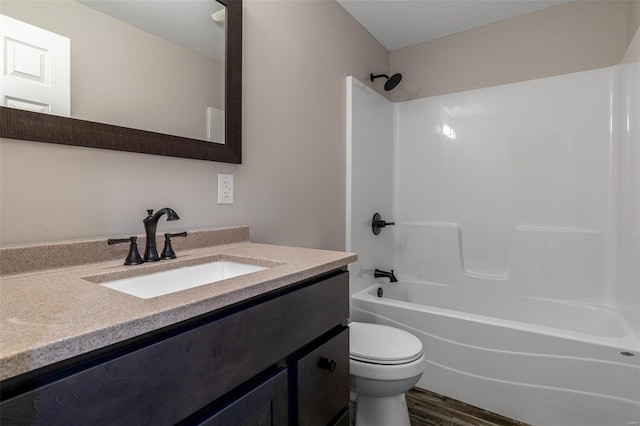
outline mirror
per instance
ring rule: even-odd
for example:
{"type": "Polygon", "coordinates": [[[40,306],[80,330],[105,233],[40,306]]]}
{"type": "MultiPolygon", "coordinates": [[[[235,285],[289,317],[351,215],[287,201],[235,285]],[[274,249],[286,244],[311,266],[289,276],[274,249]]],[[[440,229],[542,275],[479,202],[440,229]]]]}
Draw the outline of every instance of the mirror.
{"type": "MultiPolygon", "coordinates": [[[[65,117],[52,110],[47,113],[19,109],[4,100],[0,110],[0,137],[208,160],[235,163],[241,163],[241,88],[242,0],[217,0],[226,10],[226,14],[217,13],[218,24],[207,11],[205,22],[220,33],[224,33],[224,62],[194,53],[195,47],[183,48],[185,41],[176,41],[182,31],[176,31],[181,25],[163,24],[164,29],[177,34],[167,47],[160,46],[152,28],[138,29],[117,19],[116,30],[111,27],[101,36],[109,41],[117,39],[120,45],[104,47],[105,39],[95,43],[85,40],[71,40],[71,44],[86,46],[84,52],[89,52],[89,59],[80,60],[77,50],[71,49],[71,117],[65,117]],[[208,126],[208,107],[213,107],[225,117],[216,124],[224,124],[224,143],[217,138],[210,142],[207,130],[219,130],[218,126],[208,126]],[[108,54],[111,49],[119,53],[128,49],[129,59],[110,59],[108,54]],[[143,71],[132,68],[137,56],[150,65],[143,71]],[[83,63],[95,63],[96,69],[82,68],[83,63]],[[134,33],[151,41],[146,43],[139,38],[132,38],[134,33]],[[179,56],[168,53],[172,48],[179,56]],[[180,86],[181,82],[189,83],[186,87],[180,86]],[[220,23],[221,17],[224,22],[224,31],[220,23]],[[159,95],[170,95],[166,100],[159,95]],[[204,64],[201,68],[193,63],[204,64]],[[92,51],[93,46],[101,47],[92,51]]],[[[51,5],[81,8],[88,15],[103,15],[101,23],[89,23],[87,19],[80,20],[86,28],[81,34],[95,33],[94,27],[105,26],[117,11],[108,10],[109,16],[97,11],[94,7],[106,8],[127,2],[110,0],[48,1],[42,2],[47,8],[37,8],[41,19],[53,19],[47,9],[51,5]]],[[[141,16],[148,18],[152,15],[149,8],[156,12],[173,2],[150,0],[132,0],[134,5],[148,9],[141,16]]],[[[11,3],[32,5],[36,2],[20,0],[1,0],[0,13],[11,16],[11,3]]],[[[181,0],[182,5],[189,3],[201,7],[207,3],[211,6],[211,0],[181,0]]],[[[186,33],[196,34],[195,26],[191,25],[186,33]]],[[[207,44],[200,49],[208,49],[211,44],[207,44]]]]}

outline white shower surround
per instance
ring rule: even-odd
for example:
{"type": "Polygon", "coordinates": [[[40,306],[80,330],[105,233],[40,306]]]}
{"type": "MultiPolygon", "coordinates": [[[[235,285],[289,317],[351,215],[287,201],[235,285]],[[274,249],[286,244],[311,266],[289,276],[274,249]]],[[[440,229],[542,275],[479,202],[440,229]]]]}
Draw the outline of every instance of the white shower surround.
{"type": "MultiPolygon", "coordinates": [[[[401,281],[441,284],[452,290],[446,296],[459,299],[448,308],[474,316],[479,324],[499,322],[515,331],[514,323],[536,325],[514,314],[522,312],[523,306],[552,309],[545,318],[553,323],[535,332],[580,343],[568,357],[580,358],[581,345],[588,343],[609,347],[618,358],[623,350],[637,353],[632,362],[638,419],[623,419],[630,411],[620,411],[615,425],[640,420],[640,316],[640,206],[639,63],[635,63],[393,104],[350,78],[348,84],[347,250],[359,252],[359,261],[350,267],[353,294],[375,283],[371,271],[375,268],[394,268],[401,281]],[[596,325],[581,328],[579,311],[613,319],[600,327],[619,337],[615,340],[598,334],[596,325]],[[370,216],[376,211],[398,224],[375,238],[370,231],[370,216]],[[493,307],[473,313],[473,303],[493,307]]],[[[553,424],[552,418],[567,424],[584,424],[590,413],[575,414],[574,407],[601,412],[617,412],[590,404],[589,389],[573,389],[574,393],[552,392],[556,397],[567,396],[566,405],[556,404],[554,411],[537,418],[532,407],[513,407],[506,401],[490,409],[536,424],[553,424]]],[[[435,368],[432,363],[418,386],[448,394],[468,402],[484,403],[476,388],[452,370],[435,368]],[[456,383],[454,396],[451,384],[456,383]]],[[[352,319],[392,323],[415,332],[416,327],[405,322],[406,310],[376,318],[371,312],[395,312],[381,305],[369,311],[352,308],[352,319]]],[[[463,352],[469,343],[461,342],[457,356],[465,360],[467,379],[475,375],[473,365],[491,362],[491,357],[476,360],[474,351],[463,352]]],[[[533,386],[530,401],[539,401],[540,388],[564,388],[550,384],[533,386]]],[[[428,350],[435,340],[426,337],[430,325],[418,332],[428,350]]],[[[530,357],[513,357],[526,370],[530,357]]],[[[446,309],[434,299],[426,308],[446,309]]],[[[451,322],[445,329],[471,323],[451,322]]],[[[610,386],[615,386],[616,376],[609,376],[610,386]]],[[[497,373],[502,361],[494,360],[497,373]]],[[[551,348],[539,348],[546,354],[551,348]]]]}
{"type": "MultiPolygon", "coordinates": [[[[429,263],[428,272],[421,272],[404,263],[397,268],[406,276],[430,280],[430,272],[436,267],[440,283],[459,282],[457,277],[442,276],[460,271],[471,278],[508,280],[516,274],[519,282],[533,279],[540,282],[560,279],[573,287],[572,296],[579,300],[603,301],[611,289],[604,285],[605,279],[603,255],[614,190],[610,165],[615,154],[611,135],[613,77],[616,69],[603,69],[427,98],[396,104],[398,119],[398,145],[395,218],[402,226],[414,228],[398,236],[394,254],[400,263],[407,256],[403,244],[418,244],[421,251],[439,251],[443,245],[457,252],[447,252],[446,258],[429,263]],[[456,139],[452,140],[442,133],[443,124],[455,130],[456,139]],[[457,232],[440,232],[443,226],[457,227],[457,232]],[[556,257],[568,257],[572,257],[550,264],[556,257]]],[[[550,297],[557,297],[551,287],[545,292],[550,297]]]]}

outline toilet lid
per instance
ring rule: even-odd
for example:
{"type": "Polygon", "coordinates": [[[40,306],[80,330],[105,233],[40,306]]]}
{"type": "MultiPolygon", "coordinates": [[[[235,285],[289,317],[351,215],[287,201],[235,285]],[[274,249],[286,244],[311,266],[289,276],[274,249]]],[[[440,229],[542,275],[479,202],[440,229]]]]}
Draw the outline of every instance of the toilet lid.
{"type": "Polygon", "coordinates": [[[350,330],[350,358],[359,361],[378,364],[401,364],[411,362],[419,358],[423,353],[421,341],[415,336],[403,330],[383,325],[365,323],[353,322],[349,324],[350,330]]]}

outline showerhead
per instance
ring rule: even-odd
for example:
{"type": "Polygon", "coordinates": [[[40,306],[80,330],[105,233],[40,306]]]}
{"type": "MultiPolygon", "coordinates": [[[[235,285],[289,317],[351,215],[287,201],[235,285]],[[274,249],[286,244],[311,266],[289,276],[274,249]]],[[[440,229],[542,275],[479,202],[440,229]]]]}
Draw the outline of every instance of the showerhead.
{"type": "Polygon", "coordinates": [[[385,91],[390,91],[394,89],[400,82],[402,78],[402,76],[399,72],[395,74],[390,77],[384,74],[376,75],[372,74],[371,72],[370,77],[370,78],[372,82],[376,79],[381,77],[385,77],[387,80],[384,86],[385,91]]]}
{"type": "Polygon", "coordinates": [[[397,74],[392,75],[387,81],[384,86],[385,91],[390,91],[394,89],[400,82],[403,76],[399,73],[395,73],[397,74]]]}

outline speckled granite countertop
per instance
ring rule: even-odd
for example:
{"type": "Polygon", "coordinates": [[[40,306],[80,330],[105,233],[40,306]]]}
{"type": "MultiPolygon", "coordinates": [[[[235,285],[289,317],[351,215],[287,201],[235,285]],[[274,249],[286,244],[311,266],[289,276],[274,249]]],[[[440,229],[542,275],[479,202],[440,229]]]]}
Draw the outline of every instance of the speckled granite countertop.
{"type": "MultiPolygon", "coordinates": [[[[124,258],[74,265],[38,271],[17,272],[9,267],[13,254],[25,248],[13,248],[2,254],[3,274],[0,284],[0,380],[5,379],[167,326],[259,295],[344,266],[356,260],[358,256],[350,253],[259,244],[248,242],[248,228],[225,228],[225,232],[241,230],[240,238],[231,238],[231,243],[207,246],[207,240],[213,244],[219,243],[214,230],[202,234],[196,248],[175,247],[179,259],[126,267],[121,264],[124,258]],[[267,266],[266,270],[150,299],[142,299],[98,285],[103,275],[123,277],[155,272],[214,260],[220,258],[267,266]]],[[[82,243],[67,243],[73,248],[82,243]]]]}

